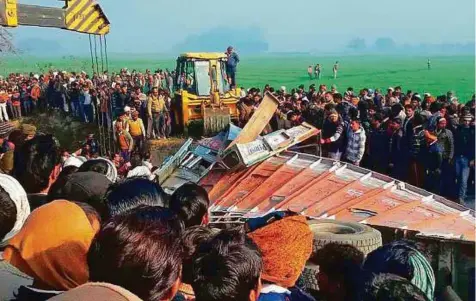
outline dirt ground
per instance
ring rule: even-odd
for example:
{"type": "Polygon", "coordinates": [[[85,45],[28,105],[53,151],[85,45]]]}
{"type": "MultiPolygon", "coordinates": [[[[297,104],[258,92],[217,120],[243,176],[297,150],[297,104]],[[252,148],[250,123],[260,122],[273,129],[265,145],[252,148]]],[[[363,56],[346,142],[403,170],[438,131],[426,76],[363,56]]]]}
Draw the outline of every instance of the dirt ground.
{"type": "MultiPolygon", "coordinates": [[[[93,133],[98,139],[99,135],[98,126],[94,124],[85,124],[73,119],[69,116],[65,116],[59,112],[52,112],[36,114],[35,116],[23,118],[12,122],[15,127],[20,127],[22,123],[27,123],[36,125],[39,132],[48,133],[53,133],[55,137],[59,140],[61,147],[71,151],[79,149],[88,134],[93,133]]],[[[184,143],[186,139],[182,137],[171,137],[166,140],[153,140],[149,141],[152,164],[158,166],[163,162],[165,158],[174,154],[180,147],[184,143]]]]}
{"type": "Polygon", "coordinates": [[[152,164],[155,166],[159,166],[164,160],[166,158],[173,155],[182,145],[187,139],[182,137],[180,138],[175,137],[171,137],[166,140],[160,139],[162,140],[153,140],[149,141],[149,144],[152,164]]]}

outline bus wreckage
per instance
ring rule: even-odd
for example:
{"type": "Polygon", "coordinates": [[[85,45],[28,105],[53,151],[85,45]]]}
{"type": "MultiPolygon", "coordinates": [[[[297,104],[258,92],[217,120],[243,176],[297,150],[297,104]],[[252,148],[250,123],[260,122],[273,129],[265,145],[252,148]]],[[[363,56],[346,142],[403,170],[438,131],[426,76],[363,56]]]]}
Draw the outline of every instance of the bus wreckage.
{"type": "Polygon", "coordinates": [[[156,179],[167,193],[171,193],[186,182],[198,183],[208,190],[211,203],[210,222],[219,228],[242,224],[247,218],[261,216],[274,211],[288,210],[305,215],[311,220],[323,220],[366,225],[380,231],[379,238],[365,254],[384,243],[403,238],[416,240],[426,245],[437,279],[437,288],[451,287],[466,301],[472,288],[467,284],[474,280],[475,232],[476,228],[475,211],[411,185],[357,166],[313,155],[293,151],[292,147],[318,135],[319,130],[306,123],[290,129],[277,131],[266,135],[259,136],[277,107],[277,99],[268,93],[250,121],[243,130],[231,124],[228,129],[211,138],[205,138],[195,142],[190,138],[175,155],[167,160],[156,173],[156,179]]]}

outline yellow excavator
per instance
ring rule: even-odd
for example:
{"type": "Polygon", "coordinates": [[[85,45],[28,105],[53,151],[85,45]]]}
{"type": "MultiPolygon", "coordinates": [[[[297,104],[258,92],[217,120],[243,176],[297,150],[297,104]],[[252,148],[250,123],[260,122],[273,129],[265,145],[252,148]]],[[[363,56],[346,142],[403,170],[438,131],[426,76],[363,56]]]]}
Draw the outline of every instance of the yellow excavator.
{"type": "MultiPolygon", "coordinates": [[[[224,53],[186,53],[179,56],[177,60],[176,73],[177,74],[174,97],[174,128],[181,132],[187,133],[189,128],[196,124],[200,130],[200,134],[209,134],[218,132],[227,126],[234,119],[238,118],[237,103],[240,97],[240,89],[229,90],[225,68],[227,57],[224,53]]],[[[99,5],[93,0],[59,0],[66,2],[62,8],[38,6],[17,3],[17,0],[0,0],[0,26],[10,27],[25,26],[32,26],[58,28],[93,35],[106,36],[110,30],[110,22],[99,5]]]]}
{"type": "Polygon", "coordinates": [[[105,35],[109,33],[110,29],[110,23],[100,6],[94,0],[61,0],[66,3],[62,8],[38,6],[17,3],[17,0],[0,0],[0,26],[10,27],[25,26],[32,26],[57,28],[95,35],[105,35]]]}
{"type": "Polygon", "coordinates": [[[240,89],[229,89],[229,86],[226,73],[226,67],[227,55],[223,53],[184,53],[178,57],[176,69],[176,83],[174,99],[175,124],[175,128],[186,133],[194,130],[190,129],[195,126],[199,134],[203,134],[207,135],[221,131],[224,128],[234,119],[238,118],[237,103],[240,97],[240,89]],[[203,123],[203,133],[201,129],[203,123]]]}

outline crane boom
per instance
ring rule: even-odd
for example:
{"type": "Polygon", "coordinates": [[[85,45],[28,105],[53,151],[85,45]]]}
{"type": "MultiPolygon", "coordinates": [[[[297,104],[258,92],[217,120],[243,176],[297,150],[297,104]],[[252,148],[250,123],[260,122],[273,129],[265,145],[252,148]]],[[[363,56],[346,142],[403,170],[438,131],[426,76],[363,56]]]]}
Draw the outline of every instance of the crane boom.
{"type": "Polygon", "coordinates": [[[110,29],[110,22],[99,5],[93,0],[64,0],[66,5],[62,8],[50,7],[46,7],[34,5],[20,4],[15,0],[0,0],[0,26],[15,27],[19,25],[45,27],[60,28],[77,32],[98,35],[104,35],[109,33],[110,29]]]}

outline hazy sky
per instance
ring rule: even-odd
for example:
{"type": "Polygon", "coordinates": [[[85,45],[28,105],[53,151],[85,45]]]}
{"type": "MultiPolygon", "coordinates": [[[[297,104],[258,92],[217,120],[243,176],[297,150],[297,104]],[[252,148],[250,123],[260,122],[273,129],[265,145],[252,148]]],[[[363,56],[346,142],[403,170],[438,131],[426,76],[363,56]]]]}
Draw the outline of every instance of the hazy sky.
{"type": "MultiPolygon", "coordinates": [[[[198,1],[194,0],[99,0],[101,5],[112,24],[108,42],[109,52],[166,52],[190,34],[198,34],[211,28],[219,26],[245,27],[254,26],[261,28],[270,46],[270,51],[306,51],[311,49],[326,50],[342,49],[350,39],[357,37],[365,38],[370,45],[377,37],[392,37],[398,44],[439,43],[467,43],[475,40],[475,0],[469,0],[401,0],[397,1],[383,0],[334,0],[330,1],[300,0],[289,1],[253,0],[228,1],[218,0],[198,1]]],[[[19,28],[11,31],[19,40],[34,37],[64,41],[66,47],[82,47],[89,49],[87,36],[76,33],[53,29],[27,28],[19,28]]],[[[58,0],[17,0],[21,3],[49,6],[62,6],[58,0]]]]}

